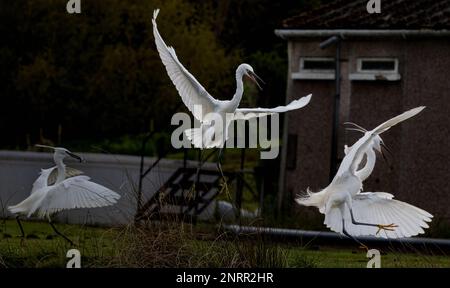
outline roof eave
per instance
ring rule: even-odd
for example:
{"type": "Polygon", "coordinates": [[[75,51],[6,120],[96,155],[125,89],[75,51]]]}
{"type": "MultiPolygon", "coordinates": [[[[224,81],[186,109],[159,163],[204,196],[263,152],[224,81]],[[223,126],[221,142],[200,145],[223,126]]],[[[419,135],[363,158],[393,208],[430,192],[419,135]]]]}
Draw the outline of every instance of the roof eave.
{"type": "Polygon", "coordinates": [[[328,37],[336,35],[339,35],[344,38],[357,37],[399,37],[403,38],[412,37],[450,37],[450,30],[444,29],[440,30],[424,29],[410,30],[412,29],[399,29],[397,30],[381,29],[314,29],[276,29],[275,34],[281,38],[286,40],[296,38],[311,38],[328,37]]]}

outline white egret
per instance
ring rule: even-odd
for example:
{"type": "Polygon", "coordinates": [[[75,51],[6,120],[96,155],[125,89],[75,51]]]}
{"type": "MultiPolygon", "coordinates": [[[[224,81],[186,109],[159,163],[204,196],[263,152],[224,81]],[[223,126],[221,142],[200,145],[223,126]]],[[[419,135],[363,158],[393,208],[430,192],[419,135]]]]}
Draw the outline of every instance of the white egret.
{"type": "Polygon", "coordinates": [[[188,129],[184,131],[188,138],[196,148],[212,148],[217,147],[222,148],[225,142],[228,138],[228,127],[232,121],[240,119],[247,120],[254,117],[260,117],[275,113],[280,113],[301,108],[307,105],[311,99],[311,95],[309,95],[293,101],[286,106],[280,106],[273,108],[238,108],[244,91],[243,82],[243,77],[246,76],[257,84],[259,88],[258,80],[262,81],[254,72],[252,67],[247,64],[243,64],[239,65],[236,71],[236,92],[231,100],[221,101],[213,98],[186,68],[181,64],[173,48],[166,45],[157,28],[156,19],[160,9],[155,9],[152,20],[153,26],[153,31],[157,50],[169,76],[181,97],[183,102],[201,124],[200,128],[188,129]],[[223,130],[219,131],[215,131],[215,127],[208,121],[204,117],[209,113],[216,113],[222,118],[223,126],[223,130]],[[202,106],[202,110],[194,109],[196,105],[202,106]],[[233,116],[227,119],[226,114],[233,116]]]}
{"type": "Polygon", "coordinates": [[[401,114],[387,121],[370,131],[364,131],[364,136],[357,141],[353,146],[345,148],[346,154],[332,182],[324,189],[319,192],[314,193],[308,190],[306,195],[301,195],[296,198],[296,202],[301,205],[317,207],[321,213],[325,215],[324,224],[333,231],[343,234],[359,242],[364,248],[368,248],[352,236],[369,235],[386,238],[399,238],[413,236],[424,232],[423,228],[428,228],[428,224],[433,216],[429,213],[421,209],[407,203],[393,199],[394,195],[383,192],[362,192],[362,183],[372,172],[375,161],[375,154],[374,149],[379,150],[382,142],[379,135],[395,125],[421,112],[426,107],[417,107],[401,114]],[[357,170],[365,154],[367,158],[365,168],[357,170]]]}
{"type": "MultiPolygon", "coordinates": [[[[386,151],[390,152],[388,148],[385,146],[383,141],[379,135],[374,136],[371,144],[369,144],[368,148],[365,154],[366,158],[366,162],[364,167],[359,170],[355,170],[355,175],[363,182],[370,176],[374,169],[376,160],[376,155],[375,151],[377,151],[384,157],[381,146],[382,147],[387,150],[386,151]]],[[[363,133],[367,133],[367,130],[353,123],[347,122],[343,124],[349,124],[356,125],[358,128],[346,128],[349,130],[355,130],[363,133]]],[[[344,154],[347,155],[351,148],[344,144],[344,154]]]]}
{"type": "Polygon", "coordinates": [[[56,166],[48,169],[42,169],[40,175],[33,185],[30,196],[18,204],[13,206],[9,206],[8,210],[15,215],[23,237],[25,234],[19,218],[20,214],[29,217],[35,214],[38,218],[47,218],[51,226],[55,232],[73,245],[72,241],[57,230],[53,224],[51,217],[56,213],[65,210],[79,208],[91,208],[109,206],[115,204],[120,197],[117,193],[99,184],[90,181],[90,177],[83,175],[81,171],[64,166],[63,159],[67,156],[73,157],[81,162],[84,160],[81,157],[64,148],[41,145],[35,145],[38,147],[49,148],[54,150],[53,158],[56,166]]]}

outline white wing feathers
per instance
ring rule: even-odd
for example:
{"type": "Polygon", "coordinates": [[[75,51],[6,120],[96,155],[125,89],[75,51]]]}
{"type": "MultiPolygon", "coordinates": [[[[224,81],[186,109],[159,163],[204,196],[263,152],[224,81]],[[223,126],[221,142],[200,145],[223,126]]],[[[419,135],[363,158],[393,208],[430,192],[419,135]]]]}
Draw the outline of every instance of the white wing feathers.
{"type": "Polygon", "coordinates": [[[183,102],[193,114],[195,118],[202,122],[203,116],[214,111],[217,102],[195,78],[179,61],[173,48],[166,45],[157,28],[156,19],[160,9],[154,11],[152,22],[153,24],[153,30],[156,46],[162,61],[170,78],[175,86],[181,97],[183,102]],[[194,109],[194,105],[201,105],[203,109],[194,109]]]}
{"type": "Polygon", "coordinates": [[[286,106],[280,106],[273,108],[237,108],[235,112],[234,120],[247,120],[256,117],[263,117],[272,114],[277,113],[281,113],[302,108],[308,104],[311,100],[312,94],[308,95],[296,100],[294,100],[286,106]]]}
{"type": "Polygon", "coordinates": [[[90,181],[88,176],[75,176],[55,185],[49,189],[44,199],[40,202],[36,212],[41,216],[46,216],[58,212],[62,210],[78,208],[91,208],[109,206],[115,204],[120,197],[120,195],[113,191],[103,186],[90,181]]]}
{"type": "Polygon", "coordinates": [[[345,156],[333,181],[343,175],[347,172],[355,173],[358,168],[358,166],[367,150],[368,149],[374,149],[370,145],[374,137],[388,130],[393,126],[410,118],[414,116],[420,112],[426,107],[421,106],[420,107],[414,108],[388,120],[377,127],[371,131],[366,132],[364,136],[357,141],[349,150],[347,155],[345,156]]]}
{"type": "MultiPolygon", "coordinates": [[[[58,172],[56,166],[48,169],[41,169],[40,175],[33,184],[32,190],[31,193],[32,194],[38,190],[48,186],[54,185],[56,181],[58,174],[58,172]]],[[[72,177],[81,175],[84,173],[81,171],[70,167],[66,167],[65,172],[66,170],[66,174],[65,179],[72,177]]]]}
{"type": "Polygon", "coordinates": [[[372,130],[373,133],[380,134],[386,131],[397,124],[406,120],[416,115],[422,111],[425,107],[426,106],[420,106],[415,108],[414,108],[407,111],[399,115],[388,120],[372,130]]]}
{"type": "Polygon", "coordinates": [[[55,170],[56,167],[51,167],[53,168],[45,169],[41,169],[40,176],[34,181],[32,189],[31,194],[43,188],[48,186],[47,184],[48,178],[52,171],[55,170]]]}
{"type": "Polygon", "coordinates": [[[431,222],[433,216],[429,213],[419,208],[404,202],[392,199],[393,195],[382,192],[369,192],[365,193],[360,193],[354,197],[352,204],[355,220],[359,222],[372,223],[380,223],[387,224],[394,223],[399,226],[393,231],[382,230],[377,234],[378,228],[364,225],[353,225],[350,214],[348,209],[344,209],[346,215],[341,215],[340,208],[333,208],[325,217],[325,223],[327,227],[336,232],[342,233],[342,218],[344,218],[347,232],[352,235],[357,236],[370,235],[385,238],[398,238],[409,237],[424,233],[423,228],[429,228],[427,222],[431,222]]]}

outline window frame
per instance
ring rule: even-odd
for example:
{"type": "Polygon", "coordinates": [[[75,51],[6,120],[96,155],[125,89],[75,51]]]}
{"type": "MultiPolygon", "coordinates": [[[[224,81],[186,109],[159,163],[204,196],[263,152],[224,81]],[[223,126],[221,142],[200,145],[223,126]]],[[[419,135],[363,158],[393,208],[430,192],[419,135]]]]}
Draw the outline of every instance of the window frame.
{"type": "Polygon", "coordinates": [[[292,79],[297,80],[335,80],[335,69],[305,69],[305,60],[320,61],[329,61],[335,63],[335,57],[326,57],[304,56],[300,56],[299,63],[299,70],[291,75],[292,79]]]}
{"type": "Polygon", "coordinates": [[[357,58],[357,71],[358,73],[377,74],[381,73],[388,74],[398,74],[398,65],[399,63],[398,58],[392,57],[360,57],[362,58],[357,58]],[[385,61],[393,61],[394,63],[394,68],[395,69],[391,70],[374,69],[372,70],[362,69],[362,65],[364,61],[370,62],[385,61]]]}

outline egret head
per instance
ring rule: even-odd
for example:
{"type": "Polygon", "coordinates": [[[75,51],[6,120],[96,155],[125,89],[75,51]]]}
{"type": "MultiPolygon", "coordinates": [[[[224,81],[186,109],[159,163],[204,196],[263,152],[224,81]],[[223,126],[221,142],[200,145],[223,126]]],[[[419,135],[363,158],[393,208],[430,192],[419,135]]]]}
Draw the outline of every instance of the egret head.
{"type": "Polygon", "coordinates": [[[82,157],[75,154],[69,151],[68,149],[60,147],[55,147],[44,145],[43,145],[38,144],[34,146],[38,147],[52,149],[54,152],[54,158],[55,162],[62,161],[65,157],[69,156],[76,159],[80,162],[82,162],[84,161],[82,157]]]}
{"type": "Polygon", "coordinates": [[[382,139],[379,135],[376,135],[373,140],[373,148],[380,153],[385,161],[388,162],[386,156],[385,158],[385,153],[384,155],[383,150],[388,152],[388,154],[392,155],[392,153],[384,143],[382,139]]]}
{"type": "MultiPolygon", "coordinates": [[[[386,160],[384,153],[382,148],[390,154],[392,154],[391,152],[384,143],[382,139],[379,135],[377,135],[373,138],[372,143],[372,147],[382,155],[385,160],[386,160]]],[[[350,122],[345,122],[344,124],[351,125],[354,127],[348,127],[345,129],[350,130],[357,131],[363,133],[367,133],[366,129],[354,123],[350,122]]],[[[349,147],[345,148],[344,146],[344,151],[347,155],[346,149],[348,152],[349,147]]]]}
{"type": "Polygon", "coordinates": [[[246,76],[256,84],[261,91],[262,89],[258,81],[259,81],[263,84],[265,84],[265,83],[258,75],[257,76],[253,69],[249,64],[243,63],[245,64],[241,64],[238,68],[237,71],[241,73],[241,75],[245,75],[246,76]]]}

